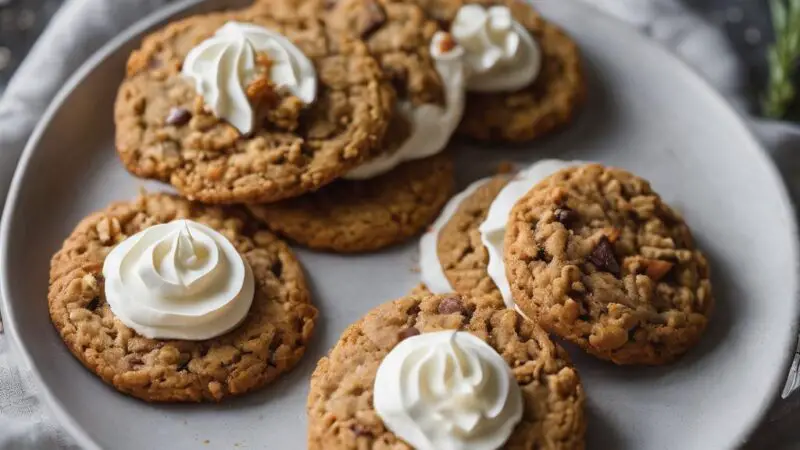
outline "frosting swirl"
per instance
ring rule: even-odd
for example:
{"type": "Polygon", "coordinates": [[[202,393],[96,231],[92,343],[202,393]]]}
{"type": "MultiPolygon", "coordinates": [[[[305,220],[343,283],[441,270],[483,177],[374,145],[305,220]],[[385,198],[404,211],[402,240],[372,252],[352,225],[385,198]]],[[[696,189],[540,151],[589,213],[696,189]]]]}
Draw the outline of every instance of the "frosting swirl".
{"type": "Polygon", "coordinates": [[[465,51],[465,61],[468,73],[467,90],[482,92],[511,91],[520,89],[531,84],[540,73],[542,56],[541,51],[536,41],[524,27],[513,19],[510,9],[504,6],[494,6],[487,9],[479,5],[471,4],[460,8],[451,27],[451,32],[455,40],[465,51]]]}
{"type": "Polygon", "coordinates": [[[403,162],[432,156],[444,149],[460,121],[463,114],[465,103],[465,90],[463,50],[460,46],[451,47],[443,45],[442,41],[451,37],[446,33],[438,32],[433,36],[430,46],[430,53],[434,60],[436,69],[443,83],[445,102],[444,107],[433,104],[424,104],[416,107],[408,101],[399,101],[397,112],[410,124],[411,134],[396,150],[376,157],[350,171],[345,177],[349,179],[367,179],[386,173],[403,162]]]}
{"type": "Polygon", "coordinates": [[[316,71],[310,60],[288,39],[276,32],[255,25],[229,21],[211,37],[203,41],[189,52],[183,64],[182,73],[194,81],[195,88],[215,115],[226,120],[243,134],[248,134],[253,130],[255,119],[254,111],[246,92],[247,87],[268,70],[268,79],[277,88],[286,90],[306,104],[310,104],[315,100],[317,86],[316,71]],[[268,60],[267,64],[259,62],[258,54],[263,54],[268,60]]]}
{"type": "Polygon", "coordinates": [[[374,389],[374,405],[378,414],[389,429],[418,450],[493,450],[502,447],[523,415],[523,401],[521,391],[510,368],[502,357],[484,341],[469,332],[447,331],[425,333],[403,340],[384,359],[378,369],[374,389]]]}
{"type": "Polygon", "coordinates": [[[228,239],[214,229],[189,220],[176,220],[169,223],[152,226],[128,238],[116,246],[105,259],[103,270],[106,298],[114,314],[127,326],[147,338],[201,340],[221,335],[237,326],[245,317],[252,303],[255,291],[254,277],[251,268],[228,239]]]}

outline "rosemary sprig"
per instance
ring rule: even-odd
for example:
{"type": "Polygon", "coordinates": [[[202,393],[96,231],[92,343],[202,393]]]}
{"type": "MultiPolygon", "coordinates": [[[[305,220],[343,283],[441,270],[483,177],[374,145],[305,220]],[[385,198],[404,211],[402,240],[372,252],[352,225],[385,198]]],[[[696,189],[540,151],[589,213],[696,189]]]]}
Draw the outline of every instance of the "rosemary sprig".
{"type": "Polygon", "coordinates": [[[770,5],[775,38],[775,43],[769,47],[767,55],[769,70],[769,77],[767,89],[762,101],[762,109],[765,116],[772,118],[779,119],[784,117],[795,98],[796,92],[793,82],[797,70],[796,65],[800,56],[800,0],[770,0],[770,5]]]}

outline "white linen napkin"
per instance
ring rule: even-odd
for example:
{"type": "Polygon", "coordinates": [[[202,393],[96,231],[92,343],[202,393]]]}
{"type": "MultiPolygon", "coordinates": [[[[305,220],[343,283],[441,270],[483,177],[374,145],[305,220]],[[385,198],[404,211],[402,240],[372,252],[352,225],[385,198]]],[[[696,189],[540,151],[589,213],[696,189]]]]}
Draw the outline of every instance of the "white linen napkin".
{"type": "MultiPolygon", "coordinates": [[[[49,103],[69,76],[94,52],[115,35],[140,18],[174,0],[67,0],[38,41],[8,86],[5,94],[0,100],[0,205],[4,202],[17,161],[28,137],[49,103]]],[[[628,22],[662,43],[694,67],[741,109],[745,110],[743,74],[745,70],[720,30],[688,11],[679,0],[585,0],[599,8],[628,22]]],[[[0,450],[53,449],[75,448],[73,442],[54,421],[38,398],[28,370],[18,364],[9,348],[8,338],[0,334],[0,450]]],[[[800,158],[793,156],[800,148],[800,128],[784,124],[753,120],[751,125],[777,161],[794,197],[800,199],[800,158]]],[[[791,443],[799,440],[800,432],[793,424],[800,401],[796,395],[783,402],[779,402],[749,444],[749,448],[794,448],[791,443]]],[[[800,376],[797,372],[800,359],[794,365],[785,392],[786,396],[800,385],[800,376]]]]}

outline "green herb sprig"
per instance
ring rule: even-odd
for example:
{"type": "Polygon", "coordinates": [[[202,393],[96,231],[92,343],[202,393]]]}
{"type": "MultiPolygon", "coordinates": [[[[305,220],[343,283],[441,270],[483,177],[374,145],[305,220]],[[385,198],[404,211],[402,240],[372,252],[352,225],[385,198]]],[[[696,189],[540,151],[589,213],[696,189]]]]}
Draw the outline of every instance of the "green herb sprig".
{"type": "Polygon", "coordinates": [[[798,59],[800,59],[800,0],[770,0],[770,4],[775,38],[775,43],[769,47],[767,55],[769,70],[769,79],[765,95],[762,100],[762,109],[765,116],[776,119],[784,118],[797,95],[793,82],[796,74],[798,59]]]}

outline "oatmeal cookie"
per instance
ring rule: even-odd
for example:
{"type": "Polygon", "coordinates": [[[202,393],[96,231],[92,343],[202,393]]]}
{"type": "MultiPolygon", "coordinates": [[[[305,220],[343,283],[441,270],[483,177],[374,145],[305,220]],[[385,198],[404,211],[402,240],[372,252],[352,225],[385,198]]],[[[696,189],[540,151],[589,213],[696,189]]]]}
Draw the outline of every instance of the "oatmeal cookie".
{"type": "Polygon", "coordinates": [[[314,193],[276,203],[250,206],[251,212],[275,232],[303,245],[314,249],[346,253],[373,251],[401,242],[417,234],[432,222],[452,193],[454,182],[453,166],[450,154],[443,153],[429,158],[408,162],[383,175],[365,180],[340,180],[314,193]]]}
{"type": "Polygon", "coordinates": [[[695,246],[690,230],[680,215],[663,202],[646,181],[623,170],[592,164],[562,170],[540,183],[517,202],[511,213],[505,237],[505,257],[507,274],[516,303],[526,315],[539,321],[546,329],[580,346],[591,354],[618,364],[664,364],[676,359],[696,343],[706,328],[714,303],[706,258],[695,246]]]}
{"type": "Polygon", "coordinates": [[[82,220],[51,261],[48,301],[51,320],[70,351],[90,370],[122,392],[147,401],[160,402],[188,401],[218,401],[230,396],[243,394],[271,382],[296,364],[304,352],[314,328],[317,311],[312,305],[301,266],[287,246],[268,232],[254,227],[252,219],[238,211],[202,205],[165,194],[144,195],[135,201],[117,203],[82,220]],[[149,339],[138,334],[115,317],[106,301],[102,271],[106,256],[122,240],[151,226],[179,218],[191,219],[212,227],[230,239],[252,269],[256,282],[256,290],[252,305],[244,321],[232,331],[212,339],[197,341],[149,339]]]}
{"type": "Polygon", "coordinates": [[[211,203],[272,202],[315,190],[337,178],[375,154],[391,119],[395,93],[375,60],[370,56],[363,42],[345,38],[328,30],[319,19],[302,17],[276,3],[269,13],[259,9],[196,16],[173,23],[147,37],[140,48],[129,57],[126,77],[119,90],[115,106],[116,148],[127,169],[137,176],[170,182],[186,198],[211,203]],[[189,51],[229,21],[245,22],[282,33],[314,63],[318,79],[316,101],[304,108],[297,97],[269,91],[265,85],[254,94],[263,95],[267,114],[250,135],[242,136],[236,128],[210,113],[191,81],[181,74],[181,67],[189,51]]]}
{"type": "Polygon", "coordinates": [[[550,340],[546,333],[535,324],[521,318],[516,312],[505,308],[500,300],[467,298],[453,295],[437,296],[419,293],[377,307],[345,330],[337,344],[328,355],[320,360],[312,377],[307,407],[309,416],[308,435],[308,450],[388,448],[399,450],[411,450],[410,446],[386,428],[373,406],[374,381],[381,361],[401,340],[418,334],[444,330],[459,330],[469,332],[484,340],[497,351],[510,366],[523,394],[525,406],[522,419],[503,448],[511,450],[548,449],[582,449],[584,445],[584,392],[577,373],[570,363],[564,350],[550,340]]]}
{"type": "Polygon", "coordinates": [[[327,2],[328,8],[323,17],[328,27],[342,33],[350,32],[352,37],[363,40],[372,55],[376,58],[396,89],[399,99],[407,101],[416,106],[427,103],[442,104],[444,100],[442,81],[436,70],[429,48],[433,36],[439,29],[438,24],[427,17],[422,9],[412,1],[372,0],[333,0],[327,2]]]}
{"type": "Polygon", "coordinates": [[[433,36],[440,28],[437,22],[429,18],[415,2],[390,0],[256,0],[253,10],[269,11],[279,5],[278,9],[304,11],[319,18],[329,31],[364,42],[370,53],[377,59],[396,90],[398,99],[411,102],[415,106],[427,103],[441,104],[445,101],[442,82],[436,70],[429,48],[433,36]]]}
{"type": "Polygon", "coordinates": [[[440,231],[437,244],[437,253],[445,275],[453,288],[459,293],[467,295],[490,295],[500,299],[502,298],[499,290],[487,272],[489,255],[481,240],[479,228],[485,219],[493,201],[510,180],[511,174],[496,175],[480,186],[468,197],[464,199],[452,217],[440,231]]]}
{"type": "Polygon", "coordinates": [[[504,5],[509,7],[515,20],[528,30],[539,45],[542,55],[542,67],[537,79],[528,87],[512,92],[468,92],[465,113],[457,133],[474,139],[518,142],[538,138],[571,122],[575,113],[583,102],[586,89],[579,49],[574,41],[557,26],[547,21],[526,1],[511,0],[416,0],[428,14],[439,21],[441,27],[448,29],[460,7],[466,4],[480,4],[484,6],[504,5]]]}

